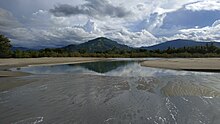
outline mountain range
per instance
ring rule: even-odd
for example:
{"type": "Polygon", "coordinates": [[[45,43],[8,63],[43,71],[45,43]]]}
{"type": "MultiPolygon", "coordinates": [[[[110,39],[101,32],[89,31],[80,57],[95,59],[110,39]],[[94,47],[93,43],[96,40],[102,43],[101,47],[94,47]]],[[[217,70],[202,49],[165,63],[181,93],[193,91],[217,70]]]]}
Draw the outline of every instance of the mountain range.
{"type": "Polygon", "coordinates": [[[180,39],[164,42],[163,43],[151,46],[144,47],[138,48],[134,48],[124,45],[120,44],[115,41],[102,37],[100,37],[78,45],[71,45],[64,47],[65,50],[72,51],[78,51],[83,50],[86,52],[102,52],[115,49],[118,50],[132,50],[136,49],[153,50],[165,50],[169,48],[178,48],[189,47],[200,46],[204,46],[212,44],[220,48],[220,42],[201,42],[197,41],[180,39]]]}
{"type": "Polygon", "coordinates": [[[207,44],[209,45],[213,43],[214,46],[219,47],[220,47],[220,43],[218,42],[202,42],[190,40],[178,39],[176,40],[168,41],[163,43],[151,46],[145,47],[141,47],[142,49],[151,50],[157,50],[157,49],[161,50],[165,50],[169,48],[169,47],[172,48],[180,48],[187,47],[202,46],[206,46],[207,44]]]}
{"type": "MultiPolygon", "coordinates": [[[[93,53],[98,52],[113,51],[122,51],[120,50],[128,51],[137,49],[152,50],[165,50],[169,48],[179,48],[188,47],[199,46],[203,46],[212,44],[220,48],[220,42],[201,42],[197,41],[180,39],[164,42],[156,45],[143,47],[137,48],[130,47],[126,45],[120,44],[117,42],[107,38],[103,37],[99,37],[99,38],[94,39],[84,43],[76,45],[77,44],[72,44],[61,48],[61,49],[74,52],[78,52],[93,53]]],[[[12,47],[12,49],[13,51],[18,50],[24,51],[31,50],[33,50],[32,49],[21,47],[12,47]]]]}
{"type": "Polygon", "coordinates": [[[29,48],[23,47],[12,47],[11,50],[14,51],[18,50],[23,51],[34,50],[29,48]]]}

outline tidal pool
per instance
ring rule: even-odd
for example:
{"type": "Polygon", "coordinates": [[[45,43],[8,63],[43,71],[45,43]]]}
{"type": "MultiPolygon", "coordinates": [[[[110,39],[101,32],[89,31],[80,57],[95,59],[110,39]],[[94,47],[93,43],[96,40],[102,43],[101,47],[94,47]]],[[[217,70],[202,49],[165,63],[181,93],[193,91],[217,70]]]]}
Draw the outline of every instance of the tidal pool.
{"type": "Polygon", "coordinates": [[[21,124],[38,123],[49,123],[66,124],[70,123],[81,124],[121,124],[126,124],[130,123],[139,124],[145,123],[150,124],[207,124],[220,124],[220,74],[216,73],[195,72],[185,71],[180,71],[142,67],[138,60],[123,60],[119,59],[115,61],[107,61],[68,65],[35,66],[12,69],[35,74],[27,77],[21,77],[21,79],[32,79],[36,81],[21,87],[6,91],[0,93],[0,123],[6,124],[9,123],[21,124]]]}

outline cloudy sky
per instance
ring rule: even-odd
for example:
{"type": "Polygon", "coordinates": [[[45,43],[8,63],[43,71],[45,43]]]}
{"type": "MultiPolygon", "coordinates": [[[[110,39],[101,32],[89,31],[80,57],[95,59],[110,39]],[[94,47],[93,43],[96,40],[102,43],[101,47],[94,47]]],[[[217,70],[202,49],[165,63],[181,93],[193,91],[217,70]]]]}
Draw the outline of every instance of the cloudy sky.
{"type": "Polygon", "coordinates": [[[115,40],[120,43],[136,47],[154,45],[168,40],[179,39],[190,39],[200,41],[220,41],[220,0],[0,0],[0,34],[3,34],[10,38],[14,46],[21,46],[33,48],[52,47],[59,47],[71,44],[79,44],[98,37],[106,37],[115,40]]]}

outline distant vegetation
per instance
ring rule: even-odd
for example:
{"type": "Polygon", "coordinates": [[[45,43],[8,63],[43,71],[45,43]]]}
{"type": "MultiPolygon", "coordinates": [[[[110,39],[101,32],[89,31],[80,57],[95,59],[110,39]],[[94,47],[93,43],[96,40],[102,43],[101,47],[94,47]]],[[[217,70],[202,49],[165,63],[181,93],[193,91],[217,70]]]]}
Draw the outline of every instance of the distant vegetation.
{"type": "Polygon", "coordinates": [[[0,57],[3,58],[10,57],[11,53],[10,48],[11,50],[11,47],[10,40],[6,37],[2,35],[0,35],[0,57]]]}
{"type": "Polygon", "coordinates": [[[10,41],[9,39],[2,35],[0,35],[0,57],[3,58],[11,58],[9,57],[18,58],[28,58],[49,57],[107,57],[105,58],[112,57],[123,57],[127,58],[148,57],[162,57],[166,58],[177,57],[185,58],[190,57],[220,57],[220,48],[214,45],[214,43],[208,43],[204,46],[197,46],[178,48],[174,48],[168,47],[167,49],[163,50],[150,50],[138,48],[132,48],[125,45],[118,44],[117,42],[109,40],[110,39],[104,38],[98,38],[88,42],[78,45],[70,45],[66,47],[62,48],[51,49],[49,48],[41,50],[20,50],[18,49],[14,50],[11,48],[10,41]]]}

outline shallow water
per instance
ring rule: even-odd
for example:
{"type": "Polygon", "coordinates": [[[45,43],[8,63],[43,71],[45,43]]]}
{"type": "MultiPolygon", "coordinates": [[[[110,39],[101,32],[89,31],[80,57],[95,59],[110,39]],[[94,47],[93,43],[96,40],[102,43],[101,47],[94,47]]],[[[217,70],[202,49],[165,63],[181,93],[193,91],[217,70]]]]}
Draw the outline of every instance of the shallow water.
{"type": "Polygon", "coordinates": [[[18,69],[21,71],[34,73],[35,75],[22,78],[30,78],[36,80],[35,82],[9,91],[0,92],[0,114],[0,123],[14,123],[19,124],[28,123],[70,123],[83,124],[92,123],[97,124],[102,123],[107,124],[111,123],[115,124],[122,123],[133,123],[137,124],[141,123],[158,124],[220,124],[220,74],[214,73],[178,71],[162,69],[149,68],[140,66],[139,61],[115,61],[113,62],[101,62],[70,65],[38,66],[22,68],[18,69]]]}

